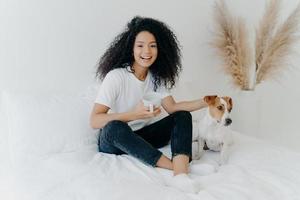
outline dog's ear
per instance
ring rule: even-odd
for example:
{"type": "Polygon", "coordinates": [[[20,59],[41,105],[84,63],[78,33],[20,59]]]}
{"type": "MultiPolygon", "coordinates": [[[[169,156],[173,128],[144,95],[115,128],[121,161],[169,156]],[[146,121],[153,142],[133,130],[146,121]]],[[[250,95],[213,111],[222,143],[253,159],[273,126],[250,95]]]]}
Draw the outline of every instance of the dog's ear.
{"type": "Polygon", "coordinates": [[[215,102],[216,97],[217,99],[217,95],[209,95],[211,96],[206,96],[203,98],[205,102],[209,105],[213,105],[215,102]]]}
{"type": "Polygon", "coordinates": [[[225,96],[226,97],[221,97],[227,102],[228,108],[228,110],[230,113],[233,107],[232,97],[231,99],[231,97],[225,96]]]}

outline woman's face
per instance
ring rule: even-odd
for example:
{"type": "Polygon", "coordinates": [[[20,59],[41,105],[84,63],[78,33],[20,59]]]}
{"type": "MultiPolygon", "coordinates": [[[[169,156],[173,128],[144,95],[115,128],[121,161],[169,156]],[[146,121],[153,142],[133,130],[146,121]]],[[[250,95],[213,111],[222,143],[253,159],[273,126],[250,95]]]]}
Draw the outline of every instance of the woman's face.
{"type": "Polygon", "coordinates": [[[157,57],[158,53],[157,44],[154,35],[147,31],[142,31],[137,35],[135,40],[133,49],[134,59],[134,65],[137,65],[141,67],[150,67],[155,61],[157,57]]]}

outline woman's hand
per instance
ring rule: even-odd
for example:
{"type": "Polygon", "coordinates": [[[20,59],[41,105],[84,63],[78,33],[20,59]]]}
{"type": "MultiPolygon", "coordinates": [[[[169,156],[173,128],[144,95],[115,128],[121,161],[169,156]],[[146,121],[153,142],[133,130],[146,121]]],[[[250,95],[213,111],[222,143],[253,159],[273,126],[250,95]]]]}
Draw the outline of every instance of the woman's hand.
{"type": "Polygon", "coordinates": [[[141,100],[138,105],[134,108],[133,113],[136,119],[145,119],[154,117],[160,114],[161,112],[161,111],[160,107],[153,107],[153,112],[151,112],[149,107],[148,106],[144,106],[143,102],[141,100]]]}

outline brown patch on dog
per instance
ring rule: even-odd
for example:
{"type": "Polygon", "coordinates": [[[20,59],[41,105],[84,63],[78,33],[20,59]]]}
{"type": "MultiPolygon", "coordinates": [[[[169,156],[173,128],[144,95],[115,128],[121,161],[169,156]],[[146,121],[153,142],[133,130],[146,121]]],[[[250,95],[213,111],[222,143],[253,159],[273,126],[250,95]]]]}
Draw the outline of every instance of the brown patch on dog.
{"type": "Polygon", "coordinates": [[[206,96],[204,97],[204,101],[209,105],[211,105],[215,103],[215,99],[217,98],[217,95],[209,95],[211,96],[206,96]]]}
{"type": "Polygon", "coordinates": [[[221,103],[220,98],[215,95],[211,96],[206,96],[205,95],[204,100],[207,104],[209,108],[210,115],[214,118],[219,121],[221,121],[223,115],[225,111],[225,105],[221,103]]]}
{"type": "Polygon", "coordinates": [[[232,98],[227,96],[223,96],[225,97],[221,97],[226,101],[227,105],[228,112],[232,112],[231,111],[233,107],[233,105],[232,98]]]}

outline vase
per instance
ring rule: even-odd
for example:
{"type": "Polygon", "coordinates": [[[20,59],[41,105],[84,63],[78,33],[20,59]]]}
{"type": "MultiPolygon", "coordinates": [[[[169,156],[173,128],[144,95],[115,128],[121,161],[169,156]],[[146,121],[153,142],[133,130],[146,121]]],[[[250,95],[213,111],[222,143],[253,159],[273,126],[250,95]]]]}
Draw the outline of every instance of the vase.
{"type": "Polygon", "coordinates": [[[247,80],[245,85],[246,85],[243,89],[242,93],[244,91],[254,91],[256,83],[256,65],[252,64],[248,69],[248,72],[246,73],[247,79],[245,80],[247,80]]]}
{"type": "Polygon", "coordinates": [[[236,95],[235,99],[233,100],[234,104],[233,111],[233,128],[238,132],[257,137],[259,136],[260,116],[260,98],[258,94],[253,90],[240,90],[236,95]]]}

